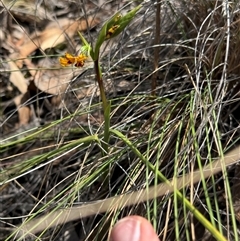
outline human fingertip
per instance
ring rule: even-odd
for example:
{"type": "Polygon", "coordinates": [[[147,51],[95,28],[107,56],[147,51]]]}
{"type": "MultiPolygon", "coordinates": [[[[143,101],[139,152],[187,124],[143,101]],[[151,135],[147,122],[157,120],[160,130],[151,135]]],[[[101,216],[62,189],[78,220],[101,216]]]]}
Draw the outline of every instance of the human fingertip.
{"type": "Polygon", "coordinates": [[[118,223],[114,226],[110,236],[110,241],[144,241],[148,240],[155,241],[159,241],[159,240],[151,224],[145,219],[139,216],[130,216],[124,218],[117,222],[118,223]]]}
{"type": "Polygon", "coordinates": [[[128,218],[124,218],[117,222],[112,231],[112,234],[110,240],[113,241],[123,241],[121,240],[128,241],[139,241],[140,239],[140,227],[141,223],[138,220],[127,217],[128,218]]]}

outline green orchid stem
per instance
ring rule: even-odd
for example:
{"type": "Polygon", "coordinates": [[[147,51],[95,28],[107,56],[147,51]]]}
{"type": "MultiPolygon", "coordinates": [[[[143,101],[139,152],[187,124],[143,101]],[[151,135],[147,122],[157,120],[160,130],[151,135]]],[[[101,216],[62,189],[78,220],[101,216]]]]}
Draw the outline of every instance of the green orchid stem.
{"type": "Polygon", "coordinates": [[[110,123],[110,114],[111,104],[107,99],[105,93],[103,82],[101,69],[99,65],[99,58],[97,58],[94,62],[94,67],[96,75],[96,79],[98,83],[101,97],[103,108],[105,125],[104,128],[104,136],[102,148],[103,148],[103,156],[105,156],[108,152],[108,147],[110,132],[109,133],[110,123]]]}
{"type": "Polygon", "coordinates": [[[99,59],[97,58],[94,62],[94,67],[96,75],[96,79],[98,83],[101,97],[102,102],[103,106],[103,111],[104,109],[104,112],[107,107],[107,99],[105,94],[103,82],[101,70],[99,64],[99,59]]]}

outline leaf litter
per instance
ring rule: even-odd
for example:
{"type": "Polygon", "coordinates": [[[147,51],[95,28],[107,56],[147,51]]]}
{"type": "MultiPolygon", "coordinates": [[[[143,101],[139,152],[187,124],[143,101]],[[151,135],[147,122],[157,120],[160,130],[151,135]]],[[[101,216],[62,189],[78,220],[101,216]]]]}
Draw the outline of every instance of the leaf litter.
{"type": "MultiPolygon", "coordinates": [[[[89,80],[94,78],[91,73],[84,78],[85,71],[73,68],[64,69],[60,68],[57,60],[60,55],[64,54],[63,49],[72,53],[77,52],[79,46],[74,36],[78,30],[89,31],[86,20],[90,28],[102,23],[107,15],[115,8],[120,8],[126,1],[113,1],[108,5],[103,1],[99,1],[101,8],[94,3],[98,1],[86,1],[85,7],[88,13],[92,13],[101,9],[100,20],[95,17],[95,13],[87,18],[81,18],[78,3],[67,1],[49,1],[41,4],[36,1],[1,1],[0,17],[3,19],[0,30],[1,84],[1,109],[2,115],[0,120],[1,126],[1,134],[4,134],[4,138],[12,141],[14,136],[21,140],[29,129],[33,128],[33,135],[41,124],[42,117],[48,123],[64,116],[63,109],[67,112],[77,111],[83,107],[84,98],[99,95],[94,82],[89,80]],[[75,98],[70,99],[65,103],[67,93],[70,88],[74,88],[74,82],[79,80],[78,76],[82,76],[78,84],[78,89],[75,93],[75,98]],[[55,116],[55,109],[59,110],[59,116],[55,116]]],[[[69,162],[69,169],[64,165],[70,160],[72,156],[77,155],[77,149],[64,157],[58,159],[53,166],[59,169],[53,169],[56,175],[47,168],[36,171],[37,176],[27,175],[17,180],[14,185],[22,185],[18,193],[14,192],[10,198],[15,207],[10,213],[4,209],[0,216],[21,216],[24,208],[26,212],[22,215],[30,213],[35,204],[35,200],[26,201],[27,205],[23,206],[25,201],[22,197],[27,196],[24,191],[28,192],[39,201],[53,186],[58,193],[58,182],[78,169],[85,156],[78,156],[75,163],[69,162]],[[21,196],[21,202],[15,202],[21,190],[24,190],[21,196]],[[25,184],[31,185],[27,189],[25,184]],[[36,190],[30,187],[34,186],[36,190]]],[[[144,79],[148,81],[142,82],[140,76],[149,68],[141,69],[147,63],[142,60],[148,59],[150,55],[145,50],[152,28],[152,19],[148,16],[145,20],[147,27],[145,31],[139,33],[146,36],[138,42],[134,41],[135,36],[130,30],[125,33],[132,42],[128,45],[124,38],[115,43],[111,41],[105,46],[109,54],[113,45],[116,53],[112,53],[113,58],[110,60],[114,63],[116,54],[123,55],[129,51],[133,56],[132,61],[126,61],[116,64],[116,74],[109,77],[106,82],[106,88],[109,87],[108,93],[112,93],[115,89],[120,92],[125,90],[130,91],[134,89],[136,85],[129,80],[125,81],[125,73],[131,71],[131,75],[141,83],[141,91],[147,92],[149,78],[144,79]],[[112,85],[112,77],[121,79],[117,84],[112,85]],[[128,68],[118,69],[121,64],[129,64],[128,68]],[[132,51],[132,47],[139,44],[139,51],[132,51]],[[133,66],[140,66],[135,73],[133,66]],[[142,57],[138,58],[140,51],[143,52],[142,57]]],[[[34,148],[30,149],[32,144],[24,146],[21,141],[16,150],[6,149],[1,156],[1,168],[11,167],[16,162],[20,162],[31,157],[33,152],[36,156],[47,150],[51,151],[52,147],[67,140],[69,127],[75,128],[79,131],[72,134],[78,137],[87,129],[86,124],[90,121],[102,122],[100,114],[91,113],[74,118],[60,125],[61,132],[48,132],[54,138],[50,140],[48,135],[35,138],[34,148]],[[18,158],[11,158],[11,154],[15,154],[18,158]]],[[[174,93],[173,89],[176,85],[176,80],[167,82],[170,75],[176,75],[174,68],[166,69],[171,74],[163,76],[164,82],[162,89],[164,93],[174,93]]],[[[239,195],[237,195],[239,174],[235,173],[233,184],[233,198],[238,221],[239,219],[239,195]]],[[[185,91],[187,76],[180,79],[179,86],[185,91]]],[[[9,195],[8,190],[4,185],[2,194],[9,195]]],[[[9,199],[3,199],[4,206],[9,206],[9,199]]],[[[92,69],[92,62],[88,64],[86,70],[92,69]]],[[[98,196],[97,189],[93,187],[97,200],[98,196]]],[[[184,47],[176,52],[178,57],[180,51],[184,52],[184,47]]],[[[121,109],[121,115],[128,109],[121,109]]],[[[12,183],[7,187],[16,188],[12,183]]],[[[2,141],[0,136],[0,145],[5,145],[2,141]]],[[[176,38],[171,38],[174,43],[176,38]]],[[[165,117],[161,121],[165,123],[165,117]]],[[[163,71],[159,70],[160,76],[163,71]]],[[[165,51],[169,48],[167,44],[165,51]]],[[[143,109],[141,105],[139,112],[143,109]]],[[[12,225],[18,224],[13,222],[12,225]]],[[[177,71],[180,69],[178,65],[177,71]]]]}
{"type": "MultiPolygon", "coordinates": [[[[30,36],[25,35],[26,39],[21,45],[15,45],[15,50],[6,61],[9,67],[9,71],[10,75],[9,79],[14,86],[18,89],[21,94],[18,96],[18,100],[25,96],[25,98],[31,81],[33,81],[36,89],[35,91],[40,91],[54,95],[58,95],[64,92],[72,79],[83,70],[64,69],[60,69],[56,57],[55,64],[44,53],[45,60],[41,59],[37,64],[33,63],[33,59],[29,58],[35,51],[39,50],[43,53],[48,49],[54,48],[60,44],[62,44],[66,41],[66,37],[70,39],[79,31],[84,31],[89,27],[94,27],[99,21],[90,17],[87,19],[79,20],[75,21],[67,19],[67,18],[59,20],[57,24],[50,23],[40,32],[36,34],[36,33],[30,36]],[[24,66],[28,71],[31,76],[25,77],[21,70],[24,66]],[[61,26],[59,23],[65,23],[61,26]]],[[[22,103],[21,99],[20,101],[14,101],[18,110],[22,112],[19,115],[19,121],[18,125],[28,124],[31,119],[30,116],[30,112],[26,110],[23,113],[24,107],[18,108],[22,103]]]]}

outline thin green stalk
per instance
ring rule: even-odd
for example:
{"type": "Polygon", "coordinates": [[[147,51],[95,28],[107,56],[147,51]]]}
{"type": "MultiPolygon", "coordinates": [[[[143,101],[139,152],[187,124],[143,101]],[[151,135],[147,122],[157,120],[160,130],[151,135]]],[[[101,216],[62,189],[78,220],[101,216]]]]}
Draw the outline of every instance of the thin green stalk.
{"type": "Polygon", "coordinates": [[[111,103],[112,102],[108,101],[106,109],[104,111],[104,122],[105,120],[104,127],[104,135],[103,144],[102,146],[106,154],[107,153],[108,153],[109,142],[110,134],[109,130],[110,128],[110,117],[111,107],[111,103]]]}
{"type": "Polygon", "coordinates": [[[79,145],[82,145],[93,142],[100,142],[97,135],[95,133],[95,135],[84,137],[73,141],[56,149],[50,151],[41,155],[34,156],[33,158],[27,160],[7,168],[0,172],[0,185],[2,185],[15,179],[20,175],[34,167],[36,167],[40,168],[40,164],[44,161],[48,159],[56,158],[57,156],[64,155],[67,151],[72,149],[79,145]]]}
{"type": "MultiPolygon", "coordinates": [[[[222,172],[223,176],[225,193],[226,197],[226,203],[227,209],[230,209],[230,214],[233,230],[234,235],[234,239],[237,241],[239,240],[238,230],[236,221],[233,201],[231,192],[231,188],[230,185],[226,168],[226,166],[223,161],[222,164],[222,172]]],[[[221,138],[218,125],[218,119],[214,108],[213,107],[212,112],[214,128],[214,132],[216,133],[215,140],[218,147],[218,150],[221,158],[224,156],[223,151],[221,140],[221,138]]],[[[214,102],[212,94],[211,89],[209,82],[208,83],[208,89],[210,90],[209,93],[211,103],[215,103],[214,102]]],[[[229,237],[230,236],[230,232],[228,232],[229,237]]]]}
{"type": "Polygon", "coordinates": [[[104,122],[105,120],[104,127],[104,137],[102,146],[103,150],[103,155],[106,155],[108,152],[108,146],[110,134],[109,132],[110,124],[110,118],[111,104],[107,99],[105,93],[104,86],[103,82],[101,69],[99,63],[99,58],[97,58],[94,62],[94,67],[96,75],[96,80],[98,83],[101,98],[103,107],[104,117],[104,122]]]}
{"type": "MultiPolygon", "coordinates": [[[[195,127],[196,119],[195,121],[196,116],[194,114],[194,93],[191,95],[190,106],[190,126],[192,134],[192,138],[194,141],[193,140],[194,151],[196,154],[196,158],[198,165],[199,169],[202,170],[203,167],[202,166],[201,156],[199,148],[199,143],[198,145],[197,138],[198,138],[197,133],[195,127]]],[[[204,177],[202,173],[202,171],[201,174],[202,184],[206,201],[211,222],[214,227],[215,225],[214,217],[213,213],[212,206],[208,191],[207,185],[204,177]]],[[[221,233],[221,230],[220,231],[221,233]]]]}
{"type": "MultiPolygon", "coordinates": [[[[185,198],[179,190],[175,190],[176,194],[177,197],[180,202],[184,202],[186,206],[193,214],[199,222],[203,224],[208,231],[219,241],[227,241],[226,239],[200,212],[185,198]]],[[[123,140],[124,143],[131,148],[131,149],[145,165],[148,165],[150,169],[153,173],[156,173],[156,171],[155,166],[146,159],[141,153],[133,144],[129,139],[120,132],[119,131],[114,129],[110,129],[110,132],[118,137],[123,140]]],[[[172,186],[172,183],[159,171],[158,170],[157,175],[159,179],[159,180],[169,185],[170,186],[172,186]]]]}
{"type": "Polygon", "coordinates": [[[101,98],[103,106],[103,110],[105,111],[107,107],[107,99],[105,94],[103,82],[101,69],[99,63],[99,59],[97,58],[98,59],[94,61],[94,67],[96,75],[96,79],[99,87],[100,93],[101,98]]]}
{"type": "MultiPolygon", "coordinates": [[[[177,184],[178,171],[179,161],[179,157],[178,159],[179,154],[180,138],[180,136],[182,128],[182,121],[179,123],[178,132],[177,138],[175,151],[174,166],[174,182],[173,184],[176,188],[177,184]]],[[[174,192],[174,213],[175,231],[175,239],[178,241],[180,240],[179,223],[178,212],[179,214],[178,201],[178,197],[176,192],[174,192]]]]}

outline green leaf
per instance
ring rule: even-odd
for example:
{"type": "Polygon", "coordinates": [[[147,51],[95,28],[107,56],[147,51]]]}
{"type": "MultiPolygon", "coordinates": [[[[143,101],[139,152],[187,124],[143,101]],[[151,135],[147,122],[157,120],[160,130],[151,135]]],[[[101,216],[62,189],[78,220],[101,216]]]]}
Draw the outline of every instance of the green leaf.
{"type": "Polygon", "coordinates": [[[123,31],[126,27],[132,20],[135,16],[137,12],[142,6],[140,5],[135,8],[122,17],[115,23],[111,24],[113,25],[108,25],[109,29],[108,27],[107,34],[105,35],[105,39],[109,39],[115,37],[123,31]],[[114,30],[113,31],[113,32],[110,31],[114,30]],[[108,34],[110,35],[107,35],[108,34]]]}
{"type": "Polygon", "coordinates": [[[137,12],[142,6],[143,5],[139,5],[124,16],[121,15],[120,11],[113,15],[103,26],[99,33],[99,34],[98,38],[96,42],[94,54],[93,59],[94,61],[99,58],[98,57],[100,49],[101,46],[104,41],[114,37],[116,36],[124,30],[124,29],[130,22],[134,17],[137,12]]]}
{"type": "MultiPolygon", "coordinates": [[[[82,46],[81,50],[84,54],[85,52],[88,57],[92,52],[92,50],[91,46],[79,31],[78,30],[78,34],[83,44],[83,46],[82,46]]],[[[92,54],[91,57],[93,57],[92,54]]]]}
{"type": "Polygon", "coordinates": [[[116,21],[117,19],[118,21],[118,16],[122,15],[119,13],[121,12],[117,12],[114,16],[109,19],[103,26],[99,33],[98,38],[96,42],[94,54],[94,56],[93,60],[95,61],[98,57],[100,48],[102,44],[105,40],[105,39],[107,32],[108,28],[110,28],[109,26],[114,24],[116,21]]]}

